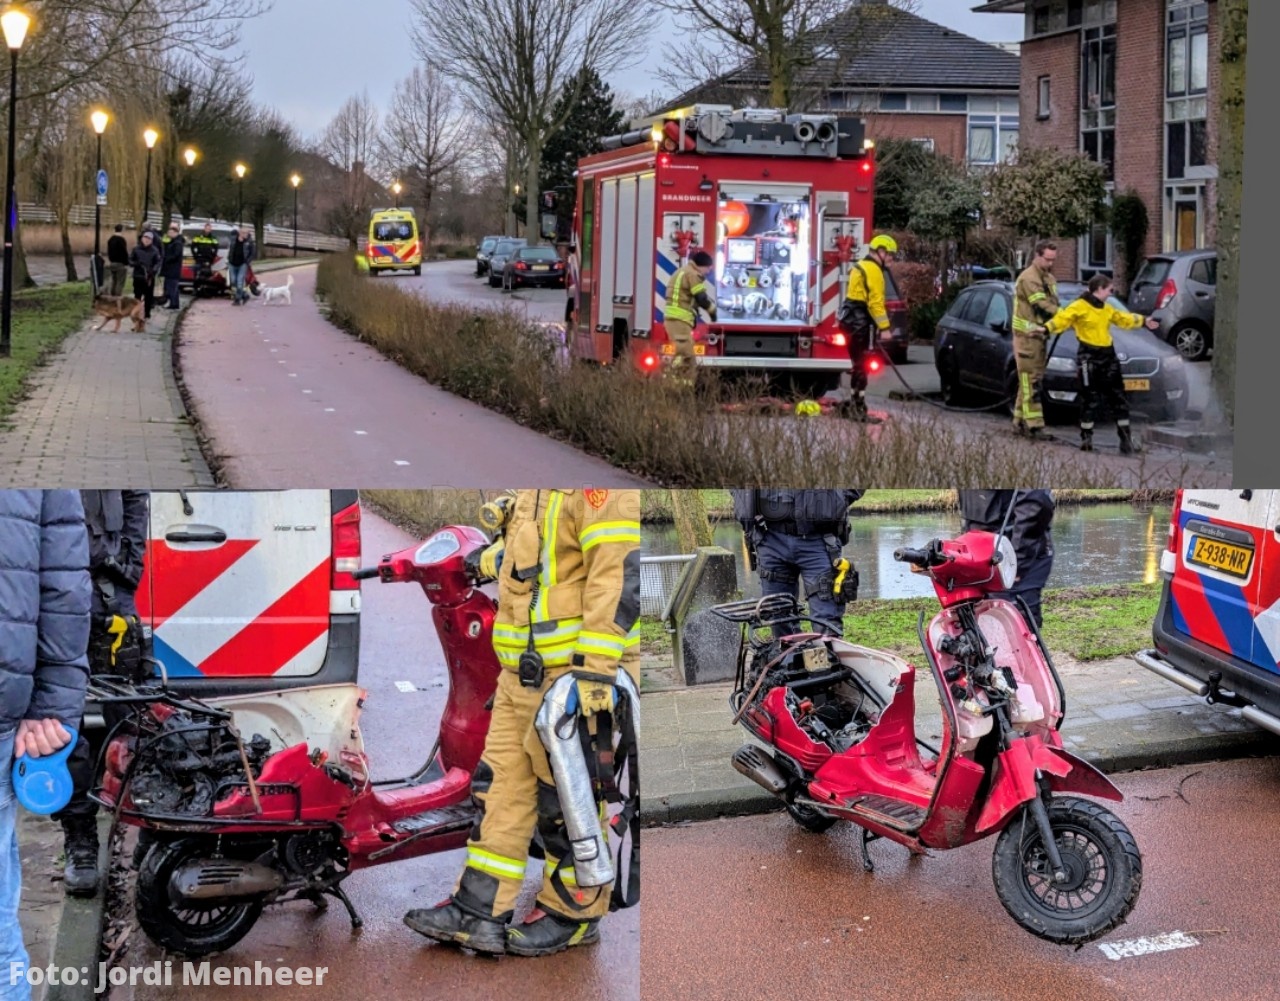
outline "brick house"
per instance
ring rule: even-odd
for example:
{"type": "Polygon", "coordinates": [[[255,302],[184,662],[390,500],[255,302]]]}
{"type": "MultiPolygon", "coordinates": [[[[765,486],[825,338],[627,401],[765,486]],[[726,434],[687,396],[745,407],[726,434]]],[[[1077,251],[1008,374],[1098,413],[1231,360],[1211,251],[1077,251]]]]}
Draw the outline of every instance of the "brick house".
{"type": "MultiPolygon", "coordinates": [[[[991,166],[1007,157],[1019,138],[1019,55],[1010,47],[989,44],[889,5],[883,0],[859,0],[843,15],[812,30],[815,63],[804,99],[792,111],[859,113],[865,120],[869,139],[912,139],[963,164],[991,166]]],[[[703,101],[748,106],[764,103],[769,77],[756,65],[746,64],[691,89],[671,103],[674,108],[703,101]]]]}
{"type": "MultiPolygon", "coordinates": [[[[1214,245],[1217,129],[1214,113],[1218,80],[1216,3],[1199,0],[991,0],[973,9],[983,12],[1021,14],[1025,20],[1021,57],[1021,142],[1083,152],[1106,165],[1110,191],[1137,194],[1146,205],[1150,224],[1144,253],[1196,248],[1214,245]]],[[[1098,272],[1116,274],[1121,263],[1105,224],[1073,246],[1060,247],[1060,274],[1084,279],[1098,272]]]]}

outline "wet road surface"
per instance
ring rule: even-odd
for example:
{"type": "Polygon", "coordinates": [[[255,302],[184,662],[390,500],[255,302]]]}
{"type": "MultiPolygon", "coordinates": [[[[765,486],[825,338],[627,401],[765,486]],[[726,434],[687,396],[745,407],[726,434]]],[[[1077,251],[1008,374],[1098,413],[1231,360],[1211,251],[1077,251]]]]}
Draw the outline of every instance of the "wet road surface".
{"type": "Polygon", "coordinates": [[[1017,1001],[1028,997],[1064,1001],[1249,1001],[1275,996],[1280,873],[1270,864],[1280,835],[1280,759],[1259,759],[1128,774],[1115,777],[1127,801],[1109,805],[1132,829],[1144,857],[1143,891],[1127,922],[1100,941],[1118,943],[1180,931],[1197,939],[1196,946],[1113,960],[1094,943],[1075,950],[1029,936],[1008,916],[995,895],[990,871],[994,839],[912,860],[901,846],[876,841],[870,848],[875,874],[862,872],[854,828],[841,823],[824,835],[805,834],[785,813],[645,831],[645,893],[641,993],[643,999],[697,998],[701,1001],[874,1001],[1017,1001]]]}
{"type": "MultiPolygon", "coordinates": [[[[316,270],[306,267],[289,271],[295,278],[292,306],[266,305],[259,298],[237,308],[228,300],[201,301],[192,307],[181,328],[180,366],[193,406],[212,451],[232,485],[239,488],[325,487],[344,482],[370,488],[446,486],[467,487],[562,485],[567,482],[607,486],[639,486],[641,482],[606,463],[429,384],[331,325],[318,311],[313,297],[316,270]]],[[[269,284],[282,285],[284,277],[273,277],[269,284]]]]}
{"type": "MultiPolygon", "coordinates": [[[[178,997],[239,1001],[288,1001],[295,998],[339,998],[345,1001],[395,999],[500,1001],[504,999],[589,997],[598,1001],[635,1001],[638,997],[639,908],[613,914],[602,921],[600,943],[541,959],[484,959],[427,941],[401,924],[405,910],[436,904],[449,896],[465,856],[458,850],[356,872],[344,885],[365,923],[362,932],[353,934],[346,914],[336,900],[324,914],[303,903],[268,909],[253,930],[234,949],[210,959],[214,967],[266,965],[329,967],[322,987],[178,987],[182,962],[175,959],[175,987],[142,986],[114,988],[112,1001],[169,1001],[178,997]]],[[[430,619],[429,603],[418,585],[364,582],[360,682],[370,693],[361,724],[375,780],[409,774],[429,755],[446,695],[444,661],[430,619]],[[396,682],[410,682],[419,690],[402,693],[396,682]]],[[[416,539],[365,510],[363,524],[363,563],[372,566],[381,555],[412,545],[416,539]]],[[[168,957],[139,931],[133,934],[124,966],[139,967],[168,957]]],[[[531,907],[538,885],[529,884],[517,914],[531,907]]]]}

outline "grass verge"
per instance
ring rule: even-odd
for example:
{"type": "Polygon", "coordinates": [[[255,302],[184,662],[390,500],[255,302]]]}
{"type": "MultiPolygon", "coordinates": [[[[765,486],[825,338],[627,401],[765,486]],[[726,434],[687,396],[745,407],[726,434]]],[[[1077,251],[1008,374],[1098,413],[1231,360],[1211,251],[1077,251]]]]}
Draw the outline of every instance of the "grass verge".
{"type": "MultiPolygon", "coordinates": [[[[569,443],[664,487],[779,484],[794,487],[881,482],[904,488],[974,487],[999,483],[1072,483],[1077,489],[1115,486],[1116,472],[1074,451],[1021,444],[1009,434],[1007,446],[993,447],[988,436],[967,431],[946,414],[903,412],[882,425],[858,425],[836,419],[726,413],[708,394],[681,387],[675,381],[642,377],[628,361],[612,369],[566,363],[562,349],[541,326],[528,324],[514,312],[432,303],[398,288],[359,275],[350,259],[343,254],[320,261],[316,287],[327,303],[331,321],[429,382],[508,416],[527,427],[569,443]]],[[[1126,474],[1134,487],[1166,486],[1186,478],[1183,471],[1143,460],[1126,474]]]]}
{"type": "Polygon", "coordinates": [[[361,490],[361,496],[390,521],[406,530],[425,538],[445,525],[456,524],[472,525],[476,523],[478,510],[485,499],[491,499],[500,492],[446,488],[420,490],[361,490]]]}
{"type": "Polygon", "coordinates": [[[74,283],[20,291],[14,294],[11,336],[11,357],[0,359],[0,422],[7,419],[25,394],[27,381],[32,371],[60,346],[66,337],[81,328],[91,313],[91,302],[87,283],[74,283]]]}
{"type": "MultiPolygon", "coordinates": [[[[1156,614],[1160,590],[1159,584],[1133,584],[1045,590],[1043,597],[1044,619],[1043,634],[1051,655],[1064,655],[1082,663],[1129,655],[1151,644],[1151,626],[1156,614]]],[[[939,610],[936,599],[923,597],[887,600],[859,600],[850,606],[844,620],[845,639],[865,646],[888,651],[919,664],[922,656],[917,634],[917,621],[922,611],[927,620],[939,610]]],[[[641,621],[640,637],[642,653],[657,657],[669,655],[671,638],[662,623],[650,618],[641,621]]]]}

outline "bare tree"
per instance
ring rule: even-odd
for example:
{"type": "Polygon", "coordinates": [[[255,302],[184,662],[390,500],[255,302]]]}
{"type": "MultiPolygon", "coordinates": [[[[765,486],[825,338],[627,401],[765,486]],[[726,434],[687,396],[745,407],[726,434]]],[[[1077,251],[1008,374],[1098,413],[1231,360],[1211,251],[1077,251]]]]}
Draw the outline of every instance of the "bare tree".
{"type": "Polygon", "coordinates": [[[898,12],[915,10],[919,0],[654,0],[660,7],[677,14],[692,39],[679,47],[680,57],[669,61],[663,80],[681,86],[673,72],[681,72],[685,93],[693,82],[699,86],[698,94],[706,99],[746,103],[757,99],[772,107],[802,109],[822,97],[832,84],[838,82],[863,45],[882,38],[898,12]],[[707,46],[708,32],[721,44],[707,46]],[[703,88],[717,89],[724,93],[704,94],[703,88]]]}
{"type": "Polygon", "coordinates": [[[432,201],[441,177],[458,165],[468,149],[468,123],[460,116],[457,98],[447,79],[433,64],[417,67],[398,87],[385,123],[382,141],[386,162],[394,167],[396,173],[408,186],[412,197],[416,196],[426,219],[431,209],[432,201]]]}
{"type": "MultiPolygon", "coordinates": [[[[580,93],[588,67],[605,76],[639,58],[645,49],[635,41],[646,36],[656,21],[652,0],[412,0],[416,16],[413,33],[419,54],[465,87],[469,101],[505,124],[523,147],[525,218],[537,219],[537,189],[542,149],[548,137],[560,128],[580,93]]],[[[537,232],[529,232],[533,243],[537,232]]]]}
{"type": "Polygon", "coordinates": [[[32,181],[37,198],[53,210],[60,235],[67,280],[73,282],[78,278],[70,236],[70,218],[72,209],[85,195],[93,162],[90,144],[85,130],[72,121],[67,103],[53,110],[56,120],[48,121],[42,130],[43,136],[32,162],[32,181]]]}
{"type": "Polygon", "coordinates": [[[315,149],[341,172],[341,194],[331,218],[332,227],[348,239],[354,248],[371,209],[375,186],[369,175],[369,164],[379,148],[379,113],[366,92],[347,100],[321,135],[315,149]]]}

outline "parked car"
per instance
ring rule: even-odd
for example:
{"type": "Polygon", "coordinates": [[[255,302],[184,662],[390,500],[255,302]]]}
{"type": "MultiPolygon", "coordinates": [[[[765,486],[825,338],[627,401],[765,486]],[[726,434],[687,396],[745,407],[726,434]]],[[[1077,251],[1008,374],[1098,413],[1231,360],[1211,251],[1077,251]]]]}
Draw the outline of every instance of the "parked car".
{"type": "Polygon", "coordinates": [[[502,275],[502,287],[506,290],[513,290],[525,286],[548,286],[565,288],[565,263],[553,247],[520,247],[506,261],[502,275]]]}
{"type": "Polygon", "coordinates": [[[503,238],[496,243],[489,259],[488,276],[488,284],[496,289],[501,284],[507,260],[518,248],[526,246],[528,241],[523,238],[503,238]]]}
{"type": "MultiPolygon", "coordinates": [[[[1010,408],[1016,395],[1017,377],[1012,338],[1013,283],[1000,281],[983,281],[964,288],[938,324],[934,342],[935,360],[945,403],[955,405],[971,394],[1008,399],[1010,408]]],[[[1175,420],[1182,416],[1187,406],[1187,379],[1182,357],[1148,330],[1124,330],[1113,326],[1111,330],[1132,409],[1152,420],[1175,420]]],[[[1078,343],[1073,330],[1058,336],[1044,378],[1046,421],[1073,420],[1079,408],[1076,366],[1078,343]]],[[[1059,295],[1064,304],[1075,298],[1071,293],[1083,287],[1060,282],[1059,295]]]]}
{"type": "Polygon", "coordinates": [[[1216,250],[1202,249],[1158,254],[1147,258],[1134,280],[1128,299],[1133,311],[1151,315],[1160,322],[1159,336],[1177,349],[1186,360],[1195,361],[1205,358],[1213,346],[1216,288],[1216,250]]]}
{"type": "Polygon", "coordinates": [[[498,235],[491,235],[483,238],[478,248],[476,256],[476,277],[482,277],[488,272],[490,256],[496,244],[505,238],[498,235]]]}
{"type": "Polygon", "coordinates": [[[1280,559],[1280,542],[1274,529],[1280,518],[1280,490],[1191,490],[1176,492],[1166,546],[1160,557],[1161,595],[1153,627],[1154,648],[1136,653],[1137,663],[1209,702],[1239,707],[1245,720],[1280,734],[1280,640],[1274,624],[1275,609],[1280,598],[1280,575],[1274,566],[1280,559]]]}
{"type": "MultiPolygon", "coordinates": [[[[232,227],[214,227],[213,234],[218,240],[218,249],[211,271],[206,275],[199,274],[192,251],[192,238],[203,233],[203,226],[193,226],[182,230],[185,241],[184,257],[179,287],[200,296],[221,296],[229,291],[227,252],[235,231],[232,227]]],[[[246,285],[255,297],[260,291],[260,284],[250,264],[246,274],[246,285]]]]}

